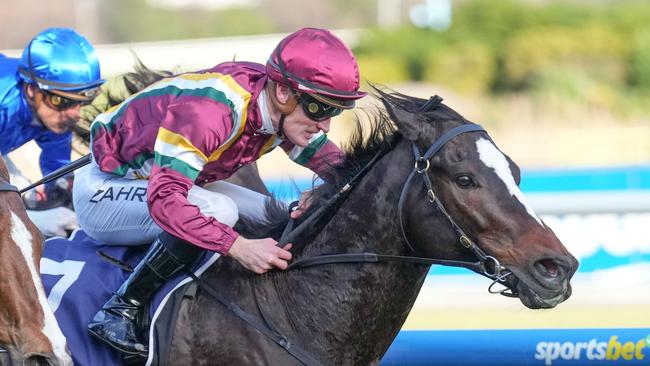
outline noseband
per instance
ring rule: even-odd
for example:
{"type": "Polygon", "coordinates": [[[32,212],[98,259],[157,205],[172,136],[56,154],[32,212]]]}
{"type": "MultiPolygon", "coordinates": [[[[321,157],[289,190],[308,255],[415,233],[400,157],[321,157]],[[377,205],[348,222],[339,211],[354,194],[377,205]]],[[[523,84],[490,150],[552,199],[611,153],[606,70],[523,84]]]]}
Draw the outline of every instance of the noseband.
{"type": "Polygon", "coordinates": [[[398,206],[398,212],[401,232],[406,244],[413,253],[418,252],[409,240],[404,229],[403,209],[410,184],[416,174],[422,176],[427,192],[427,198],[450,222],[457,234],[459,243],[464,247],[471,250],[479,261],[473,262],[437,259],[438,264],[464,267],[475,271],[493,280],[488,289],[490,293],[496,293],[511,297],[518,296],[515,290],[506,285],[506,278],[513,273],[504,267],[495,257],[488,255],[466,235],[462,229],[449,214],[435,193],[429,175],[430,161],[440,150],[444,145],[458,135],[469,132],[486,132],[482,126],[473,123],[458,126],[446,132],[441,136],[422,154],[416,144],[412,144],[415,161],[414,168],[408,177],[401,191],[398,206]],[[506,288],[496,290],[492,289],[496,284],[500,284],[506,288]]]}

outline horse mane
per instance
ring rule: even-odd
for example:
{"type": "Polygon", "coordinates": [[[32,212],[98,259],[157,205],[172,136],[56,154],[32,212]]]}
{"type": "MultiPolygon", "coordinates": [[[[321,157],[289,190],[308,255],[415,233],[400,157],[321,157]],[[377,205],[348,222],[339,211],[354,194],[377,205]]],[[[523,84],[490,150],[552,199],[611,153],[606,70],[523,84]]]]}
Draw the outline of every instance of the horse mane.
{"type": "MultiPolygon", "coordinates": [[[[346,156],[345,161],[340,166],[332,166],[328,173],[328,181],[314,188],[312,192],[312,203],[308,211],[303,216],[303,220],[324,204],[339,191],[372,160],[375,155],[384,153],[392,149],[397,143],[402,138],[387,112],[383,108],[376,107],[361,111],[368,117],[366,123],[362,123],[358,115],[354,118],[355,128],[348,142],[341,147],[346,156]]],[[[266,206],[266,222],[256,222],[245,217],[240,218],[235,229],[247,237],[255,238],[274,237],[277,241],[288,221],[288,209],[285,203],[272,199],[266,206]]],[[[372,95],[384,103],[415,114],[429,100],[410,96],[391,90],[385,91],[371,84],[373,90],[372,95]]],[[[461,115],[446,105],[439,103],[429,110],[421,112],[433,123],[455,120],[463,122],[467,121],[461,115]]],[[[324,217],[303,234],[300,240],[308,240],[318,233],[338,207],[331,207],[324,217]]],[[[296,225],[301,224],[299,220],[296,225]]]]}

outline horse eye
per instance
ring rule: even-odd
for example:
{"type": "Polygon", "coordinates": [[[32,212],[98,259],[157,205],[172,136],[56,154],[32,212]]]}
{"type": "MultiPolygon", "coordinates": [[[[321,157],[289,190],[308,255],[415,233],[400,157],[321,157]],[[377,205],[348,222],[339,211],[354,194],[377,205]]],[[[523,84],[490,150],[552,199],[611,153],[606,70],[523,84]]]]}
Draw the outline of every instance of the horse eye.
{"type": "Polygon", "coordinates": [[[457,177],[456,178],[456,184],[463,188],[468,188],[476,186],[473,180],[470,176],[466,175],[461,175],[457,177]]]}

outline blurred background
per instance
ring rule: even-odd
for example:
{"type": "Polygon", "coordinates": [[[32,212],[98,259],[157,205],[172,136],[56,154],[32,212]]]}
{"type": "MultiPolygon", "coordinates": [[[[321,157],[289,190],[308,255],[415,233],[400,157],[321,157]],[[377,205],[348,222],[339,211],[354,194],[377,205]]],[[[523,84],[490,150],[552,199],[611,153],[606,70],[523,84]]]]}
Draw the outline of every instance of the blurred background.
{"type": "MultiPolygon", "coordinates": [[[[574,297],[551,311],[529,311],[516,301],[487,294],[488,282],[460,270],[433,268],[405,329],[601,329],[650,328],[650,240],[645,230],[650,224],[650,1],[603,0],[357,0],[298,1],[282,0],[25,0],[19,2],[1,0],[0,52],[17,57],[32,36],[47,26],[73,27],[98,47],[104,78],[131,70],[135,53],[147,66],[180,72],[205,68],[230,59],[263,62],[284,34],[306,26],[331,28],[355,50],[363,80],[384,85],[404,93],[424,97],[439,93],[447,104],[467,118],[486,127],[500,148],[522,167],[522,188],[535,208],[582,263],[574,282],[574,297]]],[[[303,188],[310,186],[311,174],[289,164],[280,151],[262,158],[260,172],[275,193],[292,192],[294,183],[303,188]]],[[[332,140],[345,144],[355,114],[346,111],[332,126],[332,140]]],[[[27,146],[13,155],[29,168],[34,147],[27,146]]],[[[359,104],[362,109],[373,108],[374,101],[370,97],[359,104]]],[[[587,333],[575,337],[588,341],[593,337],[587,333]]]]}

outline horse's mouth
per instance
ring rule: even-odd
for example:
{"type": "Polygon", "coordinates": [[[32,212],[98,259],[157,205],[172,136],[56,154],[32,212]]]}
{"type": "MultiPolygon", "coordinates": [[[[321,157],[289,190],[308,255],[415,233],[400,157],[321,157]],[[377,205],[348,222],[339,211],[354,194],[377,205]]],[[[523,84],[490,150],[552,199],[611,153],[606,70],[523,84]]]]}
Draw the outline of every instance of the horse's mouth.
{"type": "Polygon", "coordinates": [[[513,273],[507,280],[506,285],[512,289],[515,294],[517,294],[522,304],[531,309],[548,309],[553,308],[564,301],[569,298],[572,292],[571,286],[568,279],[563,280],[555,286],[551,286],[547,283],[538,280],[536,277],[520,271],[515,268],[510,269],[513,273]]]}

